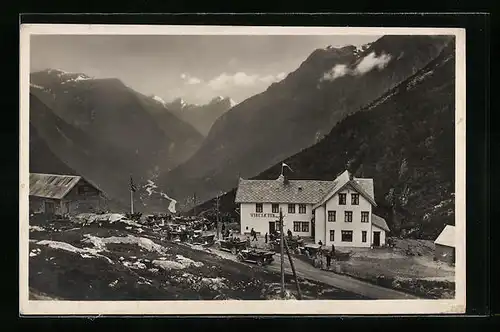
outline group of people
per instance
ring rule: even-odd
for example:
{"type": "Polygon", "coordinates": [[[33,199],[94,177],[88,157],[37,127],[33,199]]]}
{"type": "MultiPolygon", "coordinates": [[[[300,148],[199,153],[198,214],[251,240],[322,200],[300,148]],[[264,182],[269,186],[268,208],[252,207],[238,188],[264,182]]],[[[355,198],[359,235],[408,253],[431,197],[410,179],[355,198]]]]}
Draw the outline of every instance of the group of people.
{"type": "Polygon", "coordinates": [[[324,260],[326,260],[326,269],[330,269],[331,265],[332,259],[335,259],[335,247],[332,243],[332,245],[331,249],[327,252],[326,253],[323,249],[323,244],[321,240],[317,243],[321,246],[319,250],[317,251],[315,259],[315,265],[320,267],[322,270],[324,267],[324,260]]]}

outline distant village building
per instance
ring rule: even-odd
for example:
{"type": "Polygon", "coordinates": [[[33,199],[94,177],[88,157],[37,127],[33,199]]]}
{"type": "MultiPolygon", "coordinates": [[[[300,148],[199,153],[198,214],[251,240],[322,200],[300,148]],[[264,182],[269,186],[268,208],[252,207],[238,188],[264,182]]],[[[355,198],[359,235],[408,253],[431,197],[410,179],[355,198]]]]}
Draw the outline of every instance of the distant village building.
{"type": "Polygon", "coordinates": [[[455,264],[455,227],[447,224],[443,230],[434,242],[435,246],[435,259],[439,261],[443,261],[451,264],[455,264]]]}
{"type": "Polygon", "coordinates": [[[98,212],[106,209],[106,199],[101,190],[80,176],[50,174],[30,173],[29,190],[29,201],[30,213],[42,213],[59,215],[83,213],[88,212],[98,212]]]}
{"type": "Polygon", "coordinates": [[[345,171],[333,181],[305,180],[288,180],[282,174],[275,180],[250,180],[240,179],[236,194],[235,202],[240,205],[240,225],[242,233],[248,233],[253,228],[258,234],[270,233],[280,228],[278,223],[280,208],[283,212],[284,232],[290,230],[292,234],[304,237],[313,237],[316,243],[320,241],[324,244],[329,245],[333,244],[337,247],[360,247],[383,246],[386,242],[386,232],[390,231],[384,219],[372,213],[372,207],[376,205],[374,197],[373,179],[359,178],[353,178],[348,171],[345,171]]]}

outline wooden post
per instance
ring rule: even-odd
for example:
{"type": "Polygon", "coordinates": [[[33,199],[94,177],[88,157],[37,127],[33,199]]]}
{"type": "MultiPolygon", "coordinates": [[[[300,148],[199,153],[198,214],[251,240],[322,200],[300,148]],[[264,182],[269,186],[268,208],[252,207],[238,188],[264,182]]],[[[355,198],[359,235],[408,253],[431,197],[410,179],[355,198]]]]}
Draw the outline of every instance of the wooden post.
{"type": "Polygon", "coordinates": [[[193,211],[195,216],[197,215],[196,212],[197,208],[196,210],[197,199],[196,197],[196,193],[194,193],[193,196],[193,202],[194,206],[193,211]]]}
{"type": "Polygon", "coordinates": [[[297,276],[296,271],[294,265],[286,239],[285,238],[284,244],[286,251],[287,254],[289,259],[293,274],[296,285],[298,298],[300,301],[302,298],[301,291],[297,276]]]}
{"type": "Polygon", "coordinates": [[[283,220],[282,209],[280,209],[280,213],[279,217],[280,223],[279,228],[280,226],[280,246],[281,266],[281,298],[284,299],[285,297],[285,283],[284,278],[285,280],[284,260],[284,246],[283,225],[283,220]]]}
{"type": "Polygon", "coordinates": [[[131,188],[130,192],[131,206],[131,215],[135,214],[134,213],[133,197],[133,191],[131,188]]]}
{"type": "Polygon", "coordinates": [[[220,238],[219,233],[219,194],[217,194],[216,205],[216,223],[217,235],[217,239],[219,239],[220,238]]]}

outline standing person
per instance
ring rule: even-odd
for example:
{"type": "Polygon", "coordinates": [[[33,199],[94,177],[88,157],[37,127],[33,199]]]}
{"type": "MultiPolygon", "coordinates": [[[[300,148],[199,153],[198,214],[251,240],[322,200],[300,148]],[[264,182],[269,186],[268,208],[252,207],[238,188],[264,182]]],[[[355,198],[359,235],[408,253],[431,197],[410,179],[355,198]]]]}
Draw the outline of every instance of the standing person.
{"type": "Polygon", "coordinates": [[[331,254],[332,258],[335,258],[335,247],[333,243],[332,245],[331,254]]]}
{"type": "Polygon", "coordinates": [[[266,231],[265,236],[265,244],[269,243],[268,242],[268,234],[266,231]]]}
{"type": "Polygon", "coordinates": [[[323,245],[323,244],[321,240],[317,243],[321,246],[323,245]]]}
{"type": "Polygon", "coordinates": [[[223,235],[224,237],[225,231],[225,224],[223,223],[221,227],[221,232],[223,235]]]}
{"type": "Polygon", "coordinates": [[[327,270],[329,270],[331,265],[331,260],[332,256],[331,253],[328,253],[326,256],[326,264],[327,270]]]}
{"type": "Polygon", "coordinates": [[[287,234],[290,240],[292,237],[292,233],[290,229],[288,229],[287,232],[287,234]]]}

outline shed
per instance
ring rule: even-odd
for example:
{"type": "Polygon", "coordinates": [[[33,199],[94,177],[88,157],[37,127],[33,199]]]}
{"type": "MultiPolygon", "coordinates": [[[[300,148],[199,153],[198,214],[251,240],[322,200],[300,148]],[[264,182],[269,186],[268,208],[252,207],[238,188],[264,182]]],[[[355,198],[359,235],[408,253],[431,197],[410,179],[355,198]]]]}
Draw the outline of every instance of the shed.
{"type": "Polygon", "coordinates": [[[80,176],[55,174],[30,173],[29,192],[29,200],[30,212],[60,215],[102,211],[106,209],[106,198],[102,191],[94,184],[80,176]]]}
{"type": "Polygon", "coordinates": [[[443,261],[451,264],[455,264],[455,227],[451,225],[446,225],[443,230],[434,242],[435,246],[435,260],[443,261]]]}

